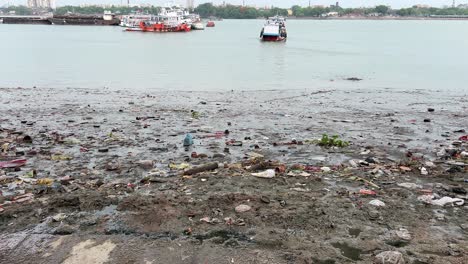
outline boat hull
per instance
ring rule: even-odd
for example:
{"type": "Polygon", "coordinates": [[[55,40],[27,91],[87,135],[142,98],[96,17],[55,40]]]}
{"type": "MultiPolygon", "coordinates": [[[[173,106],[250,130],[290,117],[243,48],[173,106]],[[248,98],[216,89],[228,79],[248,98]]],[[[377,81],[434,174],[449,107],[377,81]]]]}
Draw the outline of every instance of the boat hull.
{"type": "Polygon", "coordinates": [[[49,18],[50,23],[54,25],[102,25],[117,26],[121,23],[119,19],[106,20],[97,18],[49,18]]]}
{"type": "Polygon", "coordinates": [[[149,24],[142,22],[140,25],[139,30],[128,30],[131,31],[152,32],[162,33],[169,32],[187,32],[191,31],[191,25],[187,24],[171,25],[167,25],[163,23],[149,24]]]}
{"type": "Polygon", "coordinates": [[[261,39],[261,41],[268,42],[282,42],[286,41],[287,38],[286,37],[276,36],[263,36],[261,39]]]}

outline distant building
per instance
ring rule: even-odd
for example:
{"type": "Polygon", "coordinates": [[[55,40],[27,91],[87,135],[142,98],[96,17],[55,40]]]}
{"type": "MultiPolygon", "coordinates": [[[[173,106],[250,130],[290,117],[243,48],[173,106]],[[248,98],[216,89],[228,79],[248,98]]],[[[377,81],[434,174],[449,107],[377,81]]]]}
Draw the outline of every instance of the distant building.
{"type": "Polygon", "coordinates": [[[430,6],[429,5],[421,4],[416,4],[418,5],[414,5],[413,7],[418,8],[430,8],[430,6]]]}
{"type": "Polygon", "coordinates": [[[193,9],[194,7],[194,0],[186,0],[186,7],[189,9],[193,9]]]}
{"type": "Polygon", "coordinates": [[[27,3],[28,7],[31,8],[36,9],[40,8],[55,9],[56,7],[56,1],[54,0],[28,0],[27,3]]]}
{"type": "Polygon", "coordinates": [[[324,17],[337,17],[339,13],[337,12],[329,12],[321,15],[324,17]]]}

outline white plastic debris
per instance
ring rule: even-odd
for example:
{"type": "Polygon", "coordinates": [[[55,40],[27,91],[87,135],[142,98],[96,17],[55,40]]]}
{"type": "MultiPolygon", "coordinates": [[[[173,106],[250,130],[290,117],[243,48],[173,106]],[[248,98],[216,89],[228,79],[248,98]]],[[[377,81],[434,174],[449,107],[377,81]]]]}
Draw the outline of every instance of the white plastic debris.
{"type": "Polygon", "coordinates": [[[358,167],[357,163],[353,160],[349,160],[349,164],[353,167],[355,168],[358,167]]]}
{"type": "Polygon", "coordinates": [[[444,149],[442,149],[436,153],[437,157],[442,157],[446,155],[446,150],[444,149]]]}
{"type": "Polygon", "coordinates": [[[429,161],[427,161],[426,163],[425,161],[425,166],[432,168],[436,166],[435,165],[433,162],[429,161]]]}
{"type": "Polygon", "coordinates": [[[404,183],[398,183],[397,185],[401,187],[409,189],[413,189],[422,188],[422,186],[414,183],[406,182],[404,183]]]}
{"type": "Polygon", "coordinates": [[[269,169],[267,170],[266,170],[262,172],[256,173],[252,173],[251,175],[256,177],[265,178],[274,178],[276,173],[274,169],[269,169]]]}
{"type": "Polygon", "coordinates": [[[461,157],[468,157],[468,152],[464,151],[463,151],[460,153],[461,157]]]}
{"type": "Polygon", "coordinates": [[[331,170],[331,168],[329,167],[321,167],[321,171],[324,172],[330,172],[331,170]]]}
{"type": "Polygon", "coordinates": [[[434,199],[434,196],[432,195],[421,195],[423,196],[419,196],[417,199],[425,203],[435,205],[442,206],[449,205],[456,206],[460,206],[464,204],[464,200],[459,198],[454,198],[448,197],[446,196],[439,199],[434,199]]]}
{"type": "Polygon", "coordinates": [[[373,199],[375,200],[372,200],[368,203],[371,205],[379,207],[384,207],[385,205],[385,203],[377,199],[373,199]]]}
{"type": "Polygon", "coordinates": [[[423,167],[419,170],[421,171],[421,175],[428,175],[428,172],[426,168],[424,167],[423,167]]]}
{"type": "Polygon", "coordinates": [[[235,206],[235,210],[237,213],[241,213],[246,212],[252,209],[251,208],[249,205],[242,204],[240,205],[236,207],[235,206]]]}
{"type": "Polygon", "coordinates": [[[384,251],[375,256],[375,260],[374,263],[377,264],[405,264],[405,261],[403,257],[402,253],[401,253],[397,251],[384,251]]]}
{"type": "Polygon", "coordinates": [[[292,171],[291,171],[286,175],[289,176],[294,177],[298,176],[307,177],[311,176],[311,174],[306,172],[292,171]]]}

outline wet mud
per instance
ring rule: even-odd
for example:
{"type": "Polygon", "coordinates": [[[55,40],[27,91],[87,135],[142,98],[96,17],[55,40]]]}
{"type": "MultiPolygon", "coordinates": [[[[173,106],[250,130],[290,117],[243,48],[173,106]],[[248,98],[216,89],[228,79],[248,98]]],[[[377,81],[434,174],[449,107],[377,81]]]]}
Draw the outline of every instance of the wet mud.
{"type": "Polygon", "coordinates": [[[302,91],[158,92],[79,89],[2,88],[0,99],[0,262],[5,263],[384,263],[468,263],[467,221],[468,145],[468,103],[467,96],[440,91],[376,89],[302,91]],[[335,135],[350,145],[335,146],[319,144],[323,134],[335,135]],[[186,139],[188,133],[194,142],[186,139]]]}

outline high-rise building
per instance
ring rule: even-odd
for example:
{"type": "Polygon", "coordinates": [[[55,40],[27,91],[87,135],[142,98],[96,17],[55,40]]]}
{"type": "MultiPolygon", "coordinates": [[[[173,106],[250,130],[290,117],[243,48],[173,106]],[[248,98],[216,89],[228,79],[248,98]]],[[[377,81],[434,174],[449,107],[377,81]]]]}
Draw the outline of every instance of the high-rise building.
{"type": "Polygon", "coordinates": [[[56,7],[56,1],[54,0],[28,0],[27,3],[28,7],[33,8],[48,8],[55,9],[56,7]]]}
{"type": "Polygon", "coordinates": [[[187,0],[186,3],[186,7],[189,9],[193,9],[194,7],[194,0],[187,0]]]}

